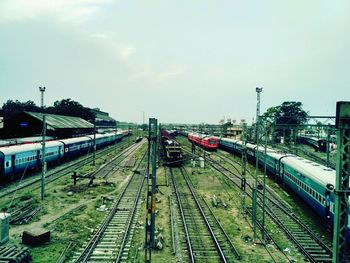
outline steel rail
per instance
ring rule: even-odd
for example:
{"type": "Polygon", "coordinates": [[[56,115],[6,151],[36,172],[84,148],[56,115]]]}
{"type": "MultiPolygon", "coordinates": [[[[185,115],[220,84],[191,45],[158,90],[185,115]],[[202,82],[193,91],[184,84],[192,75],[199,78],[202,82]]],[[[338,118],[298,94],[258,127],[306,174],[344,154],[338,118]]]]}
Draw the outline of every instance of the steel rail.
{"type": "MultiPolygon", "coordinates": [[[[102,224],[98,230],[90,240],[78,258],[73,261],[75,262],[86,262],[97,245],[98,242],[101,238],[108,225],[111,221],[116,212],[121,201],[126,191],[137,173],[134,171],[132,176],[124,187],[113,207],[106,218],[104,220],[102,224]]],[[[146,152],[145,152],[138,165],[136,169],[140,166],[146,155],[146,152]]]]}
{"type": "Polygon", "coordinates": [[[192,187],[189,182],[185,172],[184,168],[181,167],[180,170],[190,191],[201,214],[210,233],[215,245],[221,259],[224,263],[227,263],[226,257],[225,256],[217,239],[214,233],[212,228],[209,223],[207,218],[204,212],[192,187]]]}
{"type": "Polygon", "coordinates": [[[215,221],[218,225],[220,229],[223,233],[225,237],[230,245],[230,247],[233,253],[238,260],[242,259],[241,258],[240,254],[233,244],[231,240],[224,229],[217,217],[216,217],[214,213],[202,195],[202,200],[203,200],[206,206],[209,210],[211,215],[212,215],[215,220],[215,221]]]}
{"type": "MultiPolygon", "coordinates": [[[[265,197],[272,203],[294,222],[306,232],[308,237],[312,238],[314,243],[318,245],[325,250],[325,255],[332,255],[332,251],[324,241],[322,240],[305,224],[290,210],[284,207],[280,200],[273,199],[269,196],[265,197]]],[[[273,221],[277,223],[293,241],[303,253],[311,262],[317,262],[317,260],[315,261],[315,257],[308,251],[305,248],[296,238],[292,232],[288,229],[280,219],[278,219],[270,207],[266,207],[266,212],[267,210],[269,216],[273,219],[273,221]]],[[[234,174],[226,168],[216,162],[211,162],[214,163],[213,168],[221,173],[225,176],[238,187],[240,187],[240,184],[222,172],[222,170],[232,174],[237,177],[238,176],[234,174]]],[[[247,185],[251,190],[252,187],[247,181],[247,185]]],[[[249,197],[252,197],[250,193],[246,192],[249,197]]],[[[261,203],[258,203],[259,206],[262,207],[261,203]]],[[[261,192],[259,197],[261,201],[261,192]]],[[[273,193],[273,197],[276,198],[276,197],[273,193]]]]}
{"type": "Polygon", "coordinates": [[[146,171],[147,173],[146,169],[142,180],[142,181],[138,190],[137,196],[136,196],[133,208],[130,212],[131,216],[130,216],[126,226],[126,230],[124,233],[122,242],[121,242],[117,257],[117,259],[113,262],[118,263],[121,261],[122,254],[124,250],[127,239],[129,236],[131,226],[132,222],[134,219],[136,212],[137,207],[141,194],[146,177],[146,171]]]}
{"type": "Polygon", "coordinates": [[[186,239],[187,242],[186,243],[189,253],[190,262],[193,263],[195,262],[195,259],[193,251],[188,229],[184,213],[182,205],[178,191],[173,174],[172,168],[170,168],[170,176],[173,183],[173,185],[178,203],[179,205],[181,216],[183,223],[185,231],[186,239]]]}

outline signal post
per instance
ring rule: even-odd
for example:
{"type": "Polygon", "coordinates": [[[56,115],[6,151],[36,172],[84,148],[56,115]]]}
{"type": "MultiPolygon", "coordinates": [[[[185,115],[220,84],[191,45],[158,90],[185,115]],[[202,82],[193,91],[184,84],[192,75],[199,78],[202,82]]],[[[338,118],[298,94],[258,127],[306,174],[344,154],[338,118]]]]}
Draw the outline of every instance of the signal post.
{"type": "Polygon", "coordinates": [[[333,254],[332,263],[343,263],[347,262],[346,237],[346,230],[348,222],[348,213],[349,207],[348,200],[350,193],[349,185],[350,169],[350,102],[337,102],[336,119],[336,128],[338,128],[337,139],[337,153],[336,176],[336,183],[334,193],[335,193],[334,214],[334,223],[333,246],[333,254]]]}

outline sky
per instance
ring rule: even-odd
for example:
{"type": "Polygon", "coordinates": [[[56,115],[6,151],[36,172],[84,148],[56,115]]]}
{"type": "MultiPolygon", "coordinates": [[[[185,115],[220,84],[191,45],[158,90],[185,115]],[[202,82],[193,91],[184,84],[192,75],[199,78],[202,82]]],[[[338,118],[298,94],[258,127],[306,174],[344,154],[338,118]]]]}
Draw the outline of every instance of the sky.
{"type": "Polygon", "coordinates": [[[261,114],[267,109],[281,104],[285,101],[299,101],[310,115],[335,116],[336,101],[350,101],[350,1],[290,0],[211,0],[138,0],[0,0],[0,106],[9,99],[23,101],[31,100],[40,105],[39,86],[45,86],[45,105],[50,106],[57,100],[70,98],[87,107],[99,108],[118,120],[142,123],[144,113],[146,118],[153,117],[164,123],[205,123],[218,124],[220,120],[230,118],[239,122],[244,118],[249,124],[256,115],[256,87],[264,87],[261,96],[261,114]]]}

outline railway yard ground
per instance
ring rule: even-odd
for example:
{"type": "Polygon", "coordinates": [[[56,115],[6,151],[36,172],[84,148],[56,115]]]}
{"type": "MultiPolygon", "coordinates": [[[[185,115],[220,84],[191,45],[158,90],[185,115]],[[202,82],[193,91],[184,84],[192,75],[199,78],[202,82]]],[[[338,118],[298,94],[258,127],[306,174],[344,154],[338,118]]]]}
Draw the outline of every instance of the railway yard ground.
{"type": "MultiPolygon", "coordinates": [[[[10,213],[21,210],[29,203],[36,208],[34,215],[27,220],[10,226],[10,240],[6,245],[22,246],[22,237],[24,230],[36,235],[50,230],[50,241],[43,244],[29,247],[32,262],[94,262],[90,257],[100,254],[117,255],[121,262],[144,262],[145,218],[146,183],[140,180],[135,182],[140,188],[140,197],[135,197],[124,191],[138,178],[145,177],[145,155],[147,148],[146,140],[134,145],[132,139],[110,147],[111,150],[97,158],[95,167],[90,161],[75,171],[80,175],[95,173],[95,178],[89,186],[89,179],[80,179],[74,186],[71,171],[47,184],[44,201],[40,200],[40,188],[35,185],[29,186],[2,197],[0,201],[0,211],[6,210],[10,213]],[[115,207],[114,216],[123,211],[129,211],[129,202],[134,203],[135,210],[131,210],[135,217],[129,214],[128,227],[119,232],[123,239],[117,244],[119,251],[109,252],[108,245],[103,245],[102,252],[93,252],[100,238],[96,233],[103,222],[110,223],[108,213],[115,207]],[[88,245],[93,238],[95,245],[88,245]],[[79,256],[86,260],[78,261],[79,256]]],[[[305,262],[305,256],[271,217],[266,216],[266,231],[272,239],[265,242],[261,237],[260,227],[257,227],[255,240],[250,212],[252,204],[248,191],[245,193],[216,168],[215,162],[228,170],[241,171],[240,158],[220,150],[215,153],[209,153],[204,168],[192,165],[188,153],[181,168],[175,167],[171,168],[164,166],[160,161],[157,170],[156,226],[155,233],[157,249],[152,251],[152,262],[189,262],[189,248],[186,244],[186,230],[191,238],[195,256],[203,258],[199,262],[224,262],[215,253],[214,245],[209,244],[211,238],[206,234],[194,236],[196,232],[207,231],[200,214],[196,209],[187,187],[193,191],[206,217],[222,249],[229,262],[305,262]],[[231,242],[232,246],[226,244],[226,238],[231,242]],[[238,255],[234,255],[234,250],[238,251],[238,255]],[[197,250],[202,246],[204,250],[197,250]]],[[[317,224],[317,217],[295,196],[268,178],[267,183],[274,195],[319,236],[329,242],[329,240],[321,226],[317,224]]],[[[190,144],[184,138],[179,140],[182,145],[189,148],[190,144]]],[[[254,174],[255,167],[248,165],[248,173],[254,174]]],[[[98,262],[113,262],[108,259],[104,260],[98,262]]],[[[258,216],[261,216],[261,209],[258,209],[258,216]]],[[[201,154],[202,150],[198,150],[196,154],[201,154]]]]}

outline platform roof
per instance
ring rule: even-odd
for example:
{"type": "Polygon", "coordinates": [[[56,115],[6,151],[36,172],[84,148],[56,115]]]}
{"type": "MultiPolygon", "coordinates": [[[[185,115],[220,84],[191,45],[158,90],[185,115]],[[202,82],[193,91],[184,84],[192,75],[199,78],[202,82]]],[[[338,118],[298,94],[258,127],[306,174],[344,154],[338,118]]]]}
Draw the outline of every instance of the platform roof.
{"type": "Polygon", "coordinates": [[[109,114],[105,112],[95,109],[90,109],[90,111],[94,113],[97,121],[104,121],[115,122],[116,120],[109,116],[109,114]]]}
{"type": "MultiPolygon", "coordinates": [[[[55,129],[75,129],[80,128],[78,129],[84,128],[86,129],[95,127],[91,123],[79,117],[68,116],[60,115],[49,114],[45,114],[46,116],[46,121],[48,128],[55,129]]],[[[42,121],[43,117],[43,113],[33,112],[29,112],[25,111],[25,113],[41,121],[42,121]]]]}

